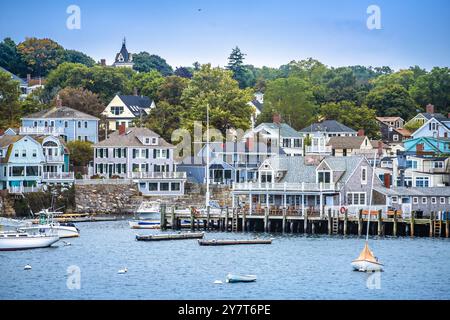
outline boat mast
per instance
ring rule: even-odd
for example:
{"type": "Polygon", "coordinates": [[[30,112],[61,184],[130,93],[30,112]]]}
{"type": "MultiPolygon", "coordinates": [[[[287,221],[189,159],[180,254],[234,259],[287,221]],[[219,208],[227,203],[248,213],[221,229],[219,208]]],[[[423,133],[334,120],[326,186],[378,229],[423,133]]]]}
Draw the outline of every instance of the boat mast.
{"type": "Polygon", "coordinates": [[[210,157],[209,142],[210,138],[209,134],[209,104],[207,104],[207,136],[206,147],[207,155],[206,174],[206,207],[207,211],[210,205],[210,190],[209,186],[210,172],[210,167],[209,169],[210,163],[210,157]]]}
{"type": "Polygon", "coordinates": [[[374,160],[372,177],[371,188],[369,206],[368,219],[367,230],[366,239],[366,243],[367,243],[369,239],[369,235],[371,216],[371,209],[373,197],[373,190],[375,174],[377,157],[377,153],[375,153],[375,157],[374,160]]]}

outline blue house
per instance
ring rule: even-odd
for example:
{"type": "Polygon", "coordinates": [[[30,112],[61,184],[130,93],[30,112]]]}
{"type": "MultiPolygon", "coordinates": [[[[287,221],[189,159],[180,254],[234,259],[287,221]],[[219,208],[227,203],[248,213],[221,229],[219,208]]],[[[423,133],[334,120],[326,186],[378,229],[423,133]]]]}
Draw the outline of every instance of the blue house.
{"type": "Polygon", "coordinates": [[[417,151],[422,152],[429,152],[441,154],[450,154],[450,138],[444,137],[439,138],[433,137],[420,137],[416,138],[410,139],[404,141],[405,153],[417,153],[417,151]]]}
{"type": "Polygon", "coordinates": [[[99,119],[95,117],[71,108],[62,106],[61,104],[61,100],[57,99],[57,106],[49,110],[44,110],[22,118],[22,126],[20,129],[20,135],[51,135],[63,138],[65,142],[76,141],[89,141],[94,143],[98,143],[98,127],[99,119]]]}

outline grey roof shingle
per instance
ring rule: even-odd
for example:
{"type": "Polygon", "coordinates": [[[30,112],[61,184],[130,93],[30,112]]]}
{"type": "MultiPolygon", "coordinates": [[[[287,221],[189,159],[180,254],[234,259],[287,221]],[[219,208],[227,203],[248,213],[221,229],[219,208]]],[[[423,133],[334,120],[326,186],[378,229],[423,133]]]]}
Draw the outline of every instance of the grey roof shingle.
{"type": "Polygon", "coordinates": [[[356,131],[342,124],[335,120],[326,120],[324,121],[319,123],[315,123],[310,126],[300,130],[301,133],[320,132],[342,133],[356,133],[356,131]]]}
{"type": "Polygon", "coordinates": [[[127,128],[125,135],[120,135],[119,131],[115,131],[109,135],[108,139],[102,141],[94,145],[94,147],[151,147],[143,144],[137,137],[158,137],[158,147],[175,148],[174,146],[166,141],[161,137],[157,134],[151,130],[146,128],[127,128]]]}
{"type": "Polygon", "coordinates": [[[411,188],[403,187],[397,187],[389,189],[382,187],[374,187],[374,190],[383,194],[391,196],[428,196],[426,197],[433,196],[450,196],[450,187],[426,187],[422,188],[418,187],[409,187],[411,188]]]}
{"type": "Polygon", "coordinates": [[[52,109],[40,111],[27,116],[22,119],[42,119],[40,118],[49,119],[69,119],[92,120],[98,120],[100,119],[93,116],[71,108],[62,106],[64,107],[53,107],[52,109]]]}
{"type": "Polygon", "coordinates": [[[298,131],[297,131],[286,123],[282,123],[279,125],[275,123],[263,123],[258,126],[259,127],[266,127],[271,129],[276,130],[280,129],[280,133],[282,137],[291,137],[289,138],[301,137],[301,136],[298,131]]]}
{"type": "Polygon", "coordinates": [[[303,182],[308,183],[316,183],[316,165],[307,165],[305,162],[305,157],[276,156],[270,158],[266,160],[271,166],[277,170],[286,172],[286,174],[280,182],[293,183],[299,183],[303,182]]]}
{"type": "Polygon", "coordinates": [[[27,82],[21,78],[14,74],[4,68],[0,66],[0,71],[2,71],[8,74],[10,74],[12,79],[16,81],[19,81],[21,86],[27,86],[27,82]]]}
{"type": "Polygon", "coordinates": [[[332,146],[333,149],[359,149],[363,143],[366,138],[366,136],[356,136],[344,137],[340,136],[342,137],[331,137],[328,143],[327,144],[328,146],[332,146]]]}
{"type": "MultiPolygon", "coordinates": [[[[119,95],[119,97],[123,102],[130,110],[133,114],[133,115],[137,117],[141,115],[141,110],[150,108],[153,102],[151,99],[145,96],[123,95],[119,95]]],[[[143,115],[145,114],[144,112],[143,115]]]]}

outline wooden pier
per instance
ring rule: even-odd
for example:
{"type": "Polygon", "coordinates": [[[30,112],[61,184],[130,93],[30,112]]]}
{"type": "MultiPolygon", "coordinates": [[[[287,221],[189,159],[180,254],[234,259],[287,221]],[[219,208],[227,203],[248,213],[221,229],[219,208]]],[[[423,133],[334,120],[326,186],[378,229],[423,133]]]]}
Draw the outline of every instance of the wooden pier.
{"type": "MultiPolygon", "coordinates": [[[[329,210],[324,214],[306,212],[304,214],[289,212],[285,209],[275,213],[267,208],[262,211],[249,213],[248,210],[227,208],[222,209],[220,214],[210,212],[200,213],[192,209],[190,214],[178,213],[173,209],[167,211],[165,205],[161,205],[161,226],[162,230],[170,229],[177,230],[188,228],[192,231],[198,230],[209,231],[236,232],[268,232],[340,235],[366,235],[369,216],[368,210],[361,210],[356,214],[349,214],[348,211],[342,212],[329,210]],[[184,220],[190,220],[189,224],[180,224],[184,220]]],[[[401,212],[394,211],[384,212],[380,211],[370,211],[370,235],[385,236],[418,236],[441,237],[450,238],[450,214],[441,212],[433,212],[425,217],[417,217],[415,212],[405,217],[401,212]]]]}

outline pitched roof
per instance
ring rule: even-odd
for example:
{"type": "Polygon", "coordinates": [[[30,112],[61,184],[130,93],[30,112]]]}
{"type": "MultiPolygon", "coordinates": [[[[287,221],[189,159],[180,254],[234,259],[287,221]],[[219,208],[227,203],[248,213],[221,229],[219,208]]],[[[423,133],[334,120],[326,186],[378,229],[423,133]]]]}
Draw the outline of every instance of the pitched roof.
{"type": "Polygon", "coordinates": [[[328,166],[331,170],[336,171],[344,172],[342,176],[336,182],[344,182],[350,177],[357,166],[364,158],[364,156],[337,157],[329,156],[323,160],[328,166]]]}
{"type": "Polygon", "coordinates": [[[393,130],[397,132],[400,134],[404,137],[411,137],[412,134],[411,131],[408,130],[404,128],[398,128],[393,130]]]}
{"type": "Polygon", "coordinates": [[[2,71],[8,74],[10,74],[12,79],[16,81],[19,81],[21,86],[25,86],[27,85],[26,81],[14,74],[4,68],[0,66],[0,71],[2,71]]]}
{"type": "Polygon", "coordinates": [[[294,157],[288,156],[282,155],[284,156],[275,156],[268,159],[264,162],[270,164],[273,168],[277,170],[286,172],[285,176],[282,178],[281,182],[292,183],[299,183],[303,182],[308,183],[316,183],[316,165],[307,165],[304,157],[294,157]]]}
{"type": "Polygon", "coordinates": [[[419,113],[422,115],[428,120],[431,120],[429,119],[434,118],[440,121],[447,119],[449,119],[440,113],[419,113]]]}
{"type": "Polygon", "coordinates": [[[272,130],[276,130],[280,129],[280,135],[283,137],[301,137],[301,136],[298,131],[297,131],[287,124],[286,123],[282,123],[279,125],[275,123],[261,123],[257,128],[261,127],[262,128],[266,127],[272,130]]]}
{"type": "Polygon", "coordinates": [[[93,116],[71,108],[62,106],[64,107],[53,107],[52,109],[40,111],[24,117],[23,119],[39,119],[43,118],[46,119],[71,119],[94,120],[100,120],[93,116]]]}
{"type": "Polygon", "coordinates": [[[22,139],[25,136],[13,135],[2,135],[4,136],[0,136],[0,148],[3,148],[8,146],[22,139]]]}
{"type": "Polygon", "coordinates": [[[333,149],[359,149],[363,143],[366,138],[366,136],[352,136],[350,137],[331,137],[328,143],[327,144],[328,146],[332,146],[333,149]]]}
{"type": "Polygon", "coordinates": [[[102,141],[94,145],[94,147],[141,147],[146,146],[137,138],[142,137],[158,137],[158,144],[157,146],[161,147],[174,148],[174,146],[166,141],[161,137],[157,134],[151,130],[146,128],[126,128],[126,134],[120,135],[119,131],[115,131],[109,135],[108,139],[102,141]]]}
{"type": "Polygon", "coordinates": [[[116,54],[115,63],[124,63],[131,62],[131,53],[130,55],[126,47],[126,43],[127,42],[123,41],[122,46],[120,52],[116,54]],[[121,54],[124,60],[125,61],[119,61],[119,55],[121,54]]]}
{"type": "Polygon", "coordinates": [[[391,196],[450,196],[450,187],[428,187],[424,188],[420,187],[396,187],[389,189],[382,187],[374,187],[374,190],[383,194],[391,196]]]}
{"type": "Polygon", "coordinates": [[[146,109],[150,108],[153,102],[150,98],[145,96],[123,95],[119,95],[119,97],[122,101],[130,110],[133,114],[137,117],[141,115],[140,113],[142,109],[146,109]]]}
{"type": "Polygon", "coordinates": [[[403,120],[402,118],[397,116],[398,117],[376,117],[377,120],[381,122],[394,122],[399,120],[403,120]]]}
{"type": "Polygon", "coordinates": [[[255,97],[255,99],[250,102],[256,107],[254,108],[257,108],[261,113],[263,108],[263,103],[262,103],[257,99],[255,97]]]}
{"type": "Polygon", "coordinates": [[[326,120],[324,121],[319,123],[315,123],[310,126],[300,130],[301,133],[320,132],[327,132],[338,133],[342,132],[349,133],[347,132],[356,133],[356,131],[342,124],[335,120],[326,120]]]}

